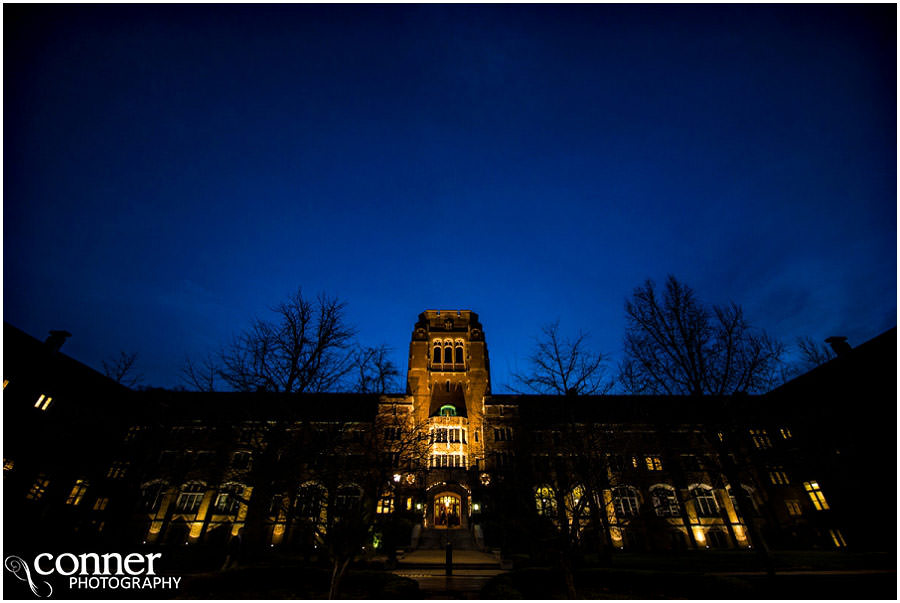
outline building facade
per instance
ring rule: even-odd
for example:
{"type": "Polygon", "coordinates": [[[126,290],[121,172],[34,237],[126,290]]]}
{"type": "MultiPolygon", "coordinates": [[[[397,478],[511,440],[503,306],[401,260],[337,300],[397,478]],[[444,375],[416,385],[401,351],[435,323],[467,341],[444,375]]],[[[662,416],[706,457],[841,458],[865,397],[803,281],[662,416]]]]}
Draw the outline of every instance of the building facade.
{"type": "MultiPolygon", "coordinates": [[[[477,314],[467,310],[427,310],[415,322],[410,343],[406,390],[403,394],[289,394],[126,390],[19,332],[6,328],[8,359],[4,367],[6,436],[4,467],[7,543],[21,548],[37,541],[78,542],[113,548],[134,545],[221,548],[237,534],[258,549],[313,554],[346,524],[358,523],[367,529],[367,546],[392,550],[435,544],[434,534],[460,535],[478,547],[539,555],[562,542],[579,551],[733,549],[755,546],[790,548],[877,548],[885,542],[863,537],[850,496],[849,474],[827,469],[821,458],[833,441],[827,430],[841,428],[809,419],[796,409],[812,407],[821,392],[798,379],[768,395],[721,398],[634,396],[524,396],[492,393],[486,338],[477,314]],[[75,415],[82,417],[75,434],[65,428],[75,415]],[[10,440],[10,421],[23,428],[10,440]],[[63,363],[67,374],[52,376],[63,363]],[[91,424],[92,416],[113,417],[91,424]]],[[[852,366],[873,367],[872,358],[895,354],[896,332],[891,330],[877,345],[866,344],[816,370],[852,384],[852,366]]],[[[893,384],[896,373],[884,367],[868,379],[893,384]]],[[[856,462],[852,446],[843,446],[844,462],[856,462]]],[[[896,416],[896,392],[884,400],[896,416]]]]}

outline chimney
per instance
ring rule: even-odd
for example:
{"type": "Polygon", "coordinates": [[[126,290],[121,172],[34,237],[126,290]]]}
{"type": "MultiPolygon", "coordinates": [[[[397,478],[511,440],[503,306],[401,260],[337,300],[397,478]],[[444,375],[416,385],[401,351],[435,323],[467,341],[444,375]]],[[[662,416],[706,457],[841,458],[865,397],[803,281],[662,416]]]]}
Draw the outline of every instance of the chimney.
{"type": "Polygon", "coordinates": [[[49,335],[44,343],[49,347],[52,352],[58,352],[67,339],[72,336],[70,332],[62,330],[51,330],[49,335]]]}
{"type": "Polygon", "coordinates": [[[841,336],[833,336],[826,339],[825,342],[830,344],[832,349],[838,357],[845,356],[852,348],[847,341],[847,337],[841,336]]]}

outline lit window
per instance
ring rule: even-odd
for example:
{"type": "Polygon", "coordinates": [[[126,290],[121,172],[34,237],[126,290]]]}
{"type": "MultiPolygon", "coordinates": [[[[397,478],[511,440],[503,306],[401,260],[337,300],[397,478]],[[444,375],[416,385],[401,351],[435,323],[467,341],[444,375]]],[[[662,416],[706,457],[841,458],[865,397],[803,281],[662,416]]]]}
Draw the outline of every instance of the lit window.
{"type": "Polygon", "coordinates": [[[660,457],[656,456],[648,456],[644,458],[648,470],[653,471],[662,471],[662,463],[660,457]]]}
{"type": "Polygon", "coordinates": [[[754,446],[758,449],[763,449],[770,448],[772,445],[766,430],[762,429],[753,429],[749,430],[754,446]]]}
{"type": "Polygon", "coordinates": [[[46,411],[49,407],[52,401],[52,397],[48,396],[44,394],[41,394],[35,403],[33,408],[38,408],[42,411],[46,411]]]}
{"type": "Polygon", "coordinates": [[[111,479],[119,479],[124,478],[127,472],[128,466],[129,468],[129,463],[125,461],[116,461],[110,468],[107,473],[107,477],[111,479]]]}
{"type": "Polygon", "coordinates": [[[846,542],[841,534],[840,530],[836,529],[830,529],[829,533],[836,548],[843,548],[847,546],[846,542]]]}
{"type": "Polygon", "coordinates": [[[770,468],[769,475],[771,483],[775,485],[789,485],[790,482],[782,466],[778,466],[770,468]]]}
{"type": "Polygon", "coordinates": [[[8,379],[4,379],[3,382],[3,387],[4,391],[6,387],[9,383],[9,381],[8,379]]]}
{"type": "Polygon", "coordinates": [[[237,514],[240,508],[244,492],[244,486],[240,484],[229,484],[222,487],[217,496],[214,506],[216,513],[231,515],[237,514]]]}
{"type": "Polygon", "coordinates": [[[637,490],[630,486],[621,486],[613,489],[613,500],[617,516],[622,519],[638,516],[640,503],[637,490]]]}
{"type": "Polygon", "coordinates": [[[440,416],[457,416],[457,412],[455,406],[451,405],[445,405],[440,408],[439,413],[440,416]]]}
{"type": "Polygon", "coordinates": [[[100,511],[105,510],[108,504],[109,500],[107,497],[100,497],[102,498],[97,498],[93,506],[93,511],[100,511]]]}
{"type": "Polygon", "coordinates": [[[651,489],[651,497],[654,510],[657,516],[662,517],[676,517],[680,516],[680,508],[676,496],[675,489],[663,486],[658,486],[651,489]]]}
{"type": "Polygon", "coordinates": [[[789,428],[785,427],[781,427],[783,428],[780,428],[780,433],[783,439],[787,440],[792,438],[792,434],[789,428]]]}
{"type": "Polygon", "coordinates": [[[712,488],[705,486],[696,486],[691,491],[698,517],[714,517],[718,515],[718,504],[715,498],[712,488]]]}
{"type": "Polygon", "coordinates": [[[27,499],[32,500],[39,500],[43,497],[49,485],[50,481],[45,474],[39,474],[36,480],[26,496],[27,499]]]}
{"type": "Polygon", "coordinates": [[[13,460],[4,458],[3,461],[3,468],[4,472],[11,471],[14,467],[14,462],[13,460]]]}
{"type": "Polygon", "coordinates": [[[553,490],[548,486],[542,486],[535,489],[535,503],[538,514],[555,520],[557,516],[557,508],[555,495],[553,490]]]}
{"type": "Polygon", "coordinates": [[[799,501],[795,499],[784,500],[789,515],[794,516],[798,516],[802,515],[801,507],[799,501]]]}
{"type": "Polygon", "coordinates": [[[803,482],[804,488],[808,494],[816,510],[827,510],[830,508],[818,483],[814,481],[810,481],[808,482],[803,482]]]}
{"type": "Polygon", "coordinates": [[[178,513],[196,513],[200,506],[206,491],[206,486],[200,482],[195,482],[184,485],[176,501],[176,508],[178,513]]]}
{"type": "Polygon", "coordinates": [[[78,506],[82,500],[88,488],[88,483],[84,480],[78,479],[69,494],[66,501],[66,505],[78,506]]]}
{"type": "Polygon", "coordinates": [[[385,492],[379,499],[376,506],[376,513],[382,515],[392,513],[394,508],[394,495],[390,492],[385,492]]]}

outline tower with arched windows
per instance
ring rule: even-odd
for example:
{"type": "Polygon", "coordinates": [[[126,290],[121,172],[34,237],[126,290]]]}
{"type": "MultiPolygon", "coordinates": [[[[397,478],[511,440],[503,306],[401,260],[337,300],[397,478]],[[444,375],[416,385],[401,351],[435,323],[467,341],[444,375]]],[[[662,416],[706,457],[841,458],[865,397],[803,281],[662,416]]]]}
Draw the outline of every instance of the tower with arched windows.
{"type": "Polygon", "coordinates": [[[489,360],[483,331],[477,314],[469,310],[427,310],[421,314],[414,328],[410,345],[407,393],[412,397],[415,420],[428,428],[431,446],[429,460],[429,509],[425,521],[439,528],[444,521],[450,528],[458,515],[462,525],[466,520],[469,488],[466,483],[468,470],[483,465],[485,455],[483,426],[485,411],[485,396],[490,394],[489,360]],[[442,512],[446,512],[447,520],[443,519],[442,512]]]}

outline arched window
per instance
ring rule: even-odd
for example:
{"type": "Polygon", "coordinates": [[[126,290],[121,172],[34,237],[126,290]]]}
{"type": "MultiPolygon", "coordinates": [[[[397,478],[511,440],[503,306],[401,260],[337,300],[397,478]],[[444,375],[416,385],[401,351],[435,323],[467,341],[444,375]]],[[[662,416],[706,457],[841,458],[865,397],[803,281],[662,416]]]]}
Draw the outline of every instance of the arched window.
{"type": "Polygon", "coordinates": [[[462,341],[457,341],[455,345],[455,364],[461,365],[464,364],[464,349],[462,341]]]}
{"type": "Polygon", "coordinates": [[[659,485],[651,488],[650,492],[651,498],[655,513],[658,517],[676,517],[680,516],[680,510],[676,495],[674,488],[664,485],[659,485]]]}
{"type": "Polygon", "coordinates": [[[439,341],[435,341],[433,349],[433,355],[432,360],[433,364],[441,364],[441,344],[439,341]]]}
{"type": "Polygon", "coordinates": [[[453,361],[453,343],[449,340],[444,341],[444,364],[451,364],[453,361]]]}
{"type": "Polygon", "coordinates": [[[716,517],[718,514],[718,504],[715,498],[713,490],[710,486],[701,484],[696,486],[691,489],[691,495],[695,503],[696,512],[699,517],[716,517]]]}
{"type": "Polygon", "coordinates": [[[327,497],[327,490],[322,486],[313,482],[308,482],[299,487],[295,501],[295,511],[298,516],[305,519],[319,520],[322,516],[325,508],[327,497]]]}
{"type": "Polygon", "coordinates": [[[141,497],[142,505],[145,511],[150,511],[154,512],[159,510],[162,501],[168,485],[162,481],[155,481],[144,484],[141,489],[141,497]]]}
{"type": "Polygon", "coordinates": [[[539,515],[548,517],[555,520],[557,517],[557,508],[555,494],[552,488],[546,485],[535,488],[535,503],[537,511],[539,515]]]}
{"type": "Polygon", "coordinates": [[[637,516],[640,508],[640,501],[638,492],[634,487],[628,486],[620,486],[613,489],[613,501],[617,516],[621,519],[624,519],[637,516]]]}
{"type": "Polygon", "coordinates": [[[215,512],[221,514],[236,515],[240,508],[242,502],[245,489],[244,485],[239,483],[229,483],[220,488],[214,506],[215,512]]]}
{"type": "Polygon", "coordinates": [[[200,506],[204,495],[206,491],[206,485],[201,482],[188,482],[182,486],[180,493],[176,501],[176,510],[180,513],[196,513],[200,506]]]}
{"type": "Polygon", "coordinates": [[[455,406],[451,405],[445,405],[440,408],[439,413],[440,416],[457,416],[457,412],[455,406]]]}

